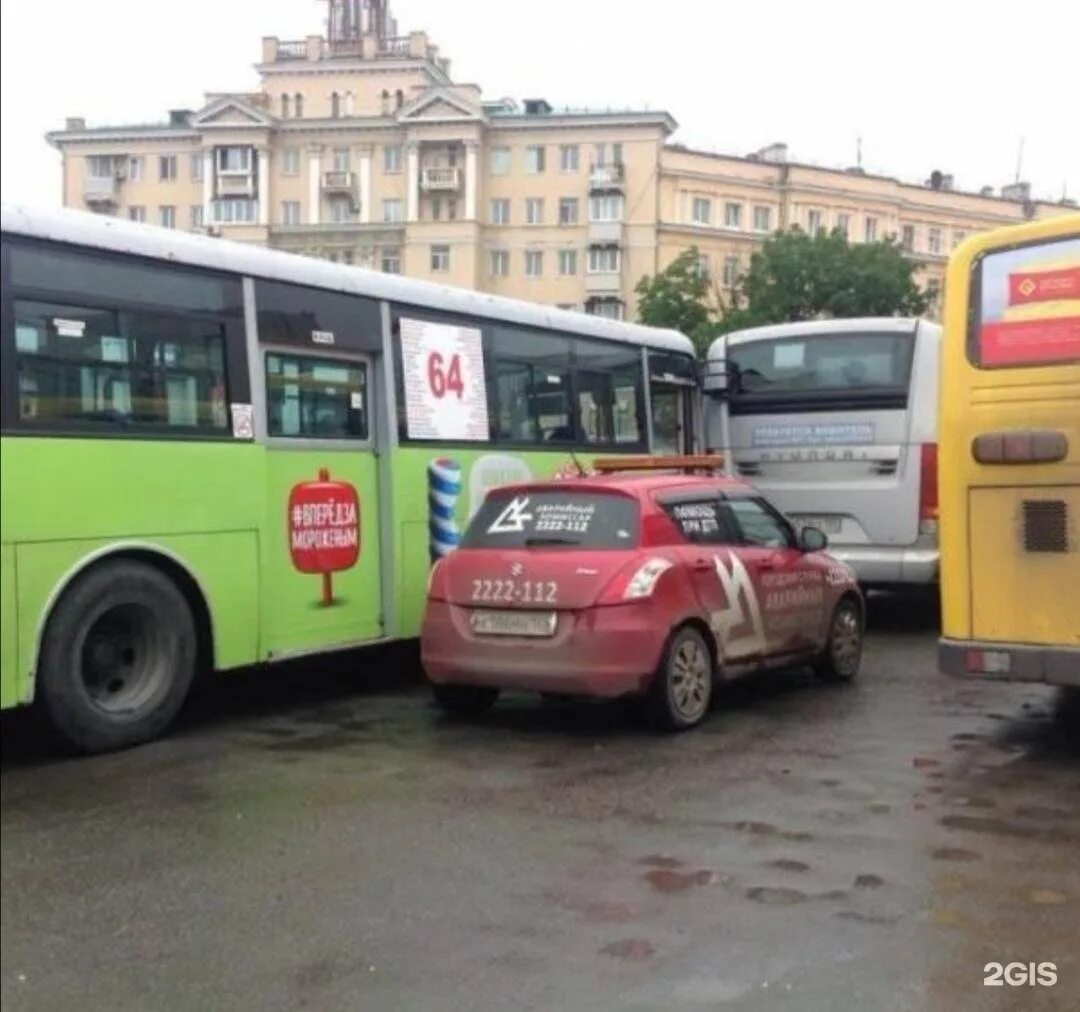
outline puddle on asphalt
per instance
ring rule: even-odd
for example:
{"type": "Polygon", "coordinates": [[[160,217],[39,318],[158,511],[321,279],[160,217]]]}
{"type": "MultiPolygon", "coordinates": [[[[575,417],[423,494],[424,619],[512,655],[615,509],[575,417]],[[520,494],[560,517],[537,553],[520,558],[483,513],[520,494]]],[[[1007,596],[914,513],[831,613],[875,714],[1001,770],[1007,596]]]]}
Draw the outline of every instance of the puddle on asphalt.
{"type": "Polygon", "coordinates": [[[766,862],[767,866],[784,871],[794,872],[799,873],[808,871],[810,867],[807,863],[793,859],[782,858],[766,862]]]}
{"type": "Polygon", "coordinates": [[[667,867],[657,867],[648,872],[643,876],[656,891],[667,894],[683,892],[697,886],[709,885],[719,881],[721,877],[711,870],[703,869],[691,872],[681,872],[667,867]]]}
{"type": "Polygon", "coordinates": [[[651,959],[656,953],[656,949],[647,939],[633,938],[615,940],[599,949],[600,954],[633,962],[641,962],[651,959]]]}
{"type": "Polygon", "coordinates": [[[746,898],[766,905],[792,905],[804,902],[809,898],[804,892],[792,888],[780,887],[756,886],[746,890],[746,898]]]}

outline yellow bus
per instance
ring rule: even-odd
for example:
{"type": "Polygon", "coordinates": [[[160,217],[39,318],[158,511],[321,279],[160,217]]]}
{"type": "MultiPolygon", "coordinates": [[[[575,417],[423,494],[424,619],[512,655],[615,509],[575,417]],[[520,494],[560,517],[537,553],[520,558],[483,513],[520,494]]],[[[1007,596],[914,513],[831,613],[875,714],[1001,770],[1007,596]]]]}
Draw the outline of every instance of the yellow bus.
{"type": "Polygon", "coordinates": [[[939,665],[947,675],[1080,686],[1080,213],[1054,219],[984,233],[962,244],[952,256],[947,273],[940,396],[939,481],[942,618],[939,665]]]}

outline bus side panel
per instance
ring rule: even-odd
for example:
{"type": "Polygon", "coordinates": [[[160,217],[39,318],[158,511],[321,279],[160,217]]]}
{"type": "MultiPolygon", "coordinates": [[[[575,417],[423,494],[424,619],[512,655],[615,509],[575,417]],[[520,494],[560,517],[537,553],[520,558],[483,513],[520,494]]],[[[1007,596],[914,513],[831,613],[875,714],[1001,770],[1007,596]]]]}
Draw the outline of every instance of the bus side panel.
{"type": "Polygon", "coordinates": [[[63,541],[16,545],[16,559],[19,575],[17,592],[18,626],[18,671],[22,677],[19,702],[29,702],[36,656],[47,613],[68,582],[86,563],[132,547],[158,554],[179,564],[193,576],[203,593],[211,619],[215,650],[214,667],[227,668],[253,662],[256,656],[257,532],[247,531],[172,536],[116,542],[107,540],[63,541]]]}
{"type": "Polygon", "coordinates": [[[17,662],[17,632],[15,552],[13,545],[0,545],[0,707],[7,708],[16,705],[25,695],[24,678],[19,675],[20,669],[17,662]]]}

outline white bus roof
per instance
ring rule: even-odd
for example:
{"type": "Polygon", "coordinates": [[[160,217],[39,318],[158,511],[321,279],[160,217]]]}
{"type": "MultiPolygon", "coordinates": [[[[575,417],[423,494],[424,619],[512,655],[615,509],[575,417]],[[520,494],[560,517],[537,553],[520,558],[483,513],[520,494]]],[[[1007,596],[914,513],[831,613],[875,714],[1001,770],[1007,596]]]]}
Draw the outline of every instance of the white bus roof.
{"type": "Polygon", "coordinates": [[[829,319],[769,325],[735,331],[716,339],[710,346],[707,357],[710,361],[724,359],[726,345],[794,336],[804,336],[808,337],[856,332],[911,333],[919,326],[935,331],[940,330],[939,325],[925,319],[910,317],[863,317],[859,318],[829,319]]]}
{"type": "Polygon", "coordinates": [[[693,356],[693,342],[678,331],[643,326],[360,268],[232,241],[202,236],[69,209],[42,209],[4,203],[0,209],[0,224],[5,232],[156,258],[243,275],[309,285],[434,310],[474,316],[648,347],[693,356]]]}

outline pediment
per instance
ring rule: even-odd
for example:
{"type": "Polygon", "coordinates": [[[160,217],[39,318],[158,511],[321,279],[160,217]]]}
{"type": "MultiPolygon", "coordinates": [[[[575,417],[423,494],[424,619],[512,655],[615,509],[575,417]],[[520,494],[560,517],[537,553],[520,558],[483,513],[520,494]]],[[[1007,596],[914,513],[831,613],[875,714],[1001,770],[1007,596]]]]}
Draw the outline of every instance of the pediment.
{"type": "Polygon", "coordinates": [[[484,119],[482,108],[469,102],[445,88],[437,88],[428,90],[406,105],[399,112],[397,118],[402,122],[476,121],[484,119]]]}
{"type": "Polygon", "coordinates": [[[274,119],[261,110],[239,98],[231,97],[223,97],[209,104],[191,118],[191,125],[199,128],[214,127],[242,128],[247,127],[267,127],[273,125],[274,119]]]}

